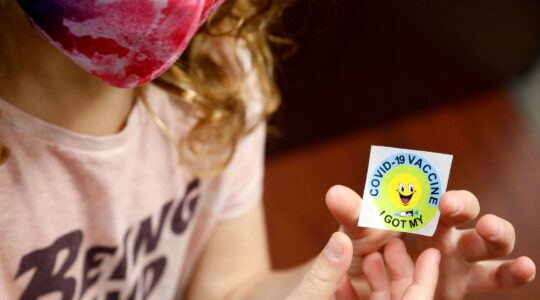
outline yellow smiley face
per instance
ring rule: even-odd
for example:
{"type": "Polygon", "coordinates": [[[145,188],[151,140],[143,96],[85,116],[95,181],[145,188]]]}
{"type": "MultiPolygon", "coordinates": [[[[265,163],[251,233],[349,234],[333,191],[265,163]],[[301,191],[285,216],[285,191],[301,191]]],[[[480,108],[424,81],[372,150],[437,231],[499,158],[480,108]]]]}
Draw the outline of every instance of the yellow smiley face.
{"type": "Polygon", "coordinates": [[[400,209],[407,209],[415,207],[419,200],[422,196],[422,189],[419,180],[414,176],[410,174],[405,173],[396,175],[390,182],[388,186],[388,194],[392,203],[395,208],[400,209]]]}

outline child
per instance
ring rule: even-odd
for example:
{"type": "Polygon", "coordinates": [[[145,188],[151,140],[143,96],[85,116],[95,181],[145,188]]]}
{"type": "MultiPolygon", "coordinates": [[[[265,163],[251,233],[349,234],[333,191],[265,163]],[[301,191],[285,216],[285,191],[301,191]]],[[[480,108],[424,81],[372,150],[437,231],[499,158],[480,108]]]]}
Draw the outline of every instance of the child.
{"type": "MultiPolygon", "coordinates": [[[[267,33],[271,20],[280,14],[288,1],[243,0],[222,2],[213,0],[19,0],[0,0],[0,141],[2,145],[0,157],[0,299],[172,299],[182,297],[196,299],[328,299],[334,295],[344,300],[370,296],[385,299],[392,296],[432,298],[437,282],[438,250],[429,249],[419,256],[416,268],[393,233],[355,227],[360,199],[352,190],[338,186],[329,190],[326,199],[330,210],[343,226],[312,264],[281,272],[271,271],[266,244],[261,198],[265,118],[277,108],[278,98],[272,79],[272,60],[267,40],[278,40],[267,33]],[[219,7],[191,42],[184,59],[156,80],[178,57],[209,14],[219,7]],[[385,260],[394,281],[387,282],[383,259],[375,252],[386,245],[385,260]]],[[[454,227],[474,219],[478,213],[478,200],[468,192],[448,192],[441,201],[442,225],[434,238],[412,240],[411,254],[416,257],[420,250],[436,246],[442,255],[438,294],[443,298],[460,298],[469,292],[521,285],[533,279],[535,265],[527,257],[505,262],[484,261],[510,253],[515,238],[511,224],[492,215],[481,218],[475,230],[458,230],[454,227]]]]}

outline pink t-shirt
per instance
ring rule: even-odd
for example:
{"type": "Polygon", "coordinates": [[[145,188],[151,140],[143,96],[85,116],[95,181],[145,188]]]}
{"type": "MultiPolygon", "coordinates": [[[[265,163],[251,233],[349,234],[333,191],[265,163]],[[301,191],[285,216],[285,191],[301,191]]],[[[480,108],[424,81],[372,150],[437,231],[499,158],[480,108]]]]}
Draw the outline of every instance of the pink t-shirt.
{"type": "MultiPolygon", "coordinates": [[[[179,165],[175,147],[157,126],[140,101],[134,106],[124,130],[112,136],[93,137],[77,134],[30,116],[0,99],[0,140],[11,149],[11,157],[0,168],[0,299],[171,299],[183,292],[196,261],[205,245],[212,230],[217,223],[239,217],[255,207],[261,198],[265,129],[262,125],[241,141],[231,163],[220,176],[209,179],[198,179],[184,166],[179,165]]],[[[192,122],[188,114],[164,92],[150,85],[146,96],[153,109],[179,138],[186,135],[192,122]]]]}

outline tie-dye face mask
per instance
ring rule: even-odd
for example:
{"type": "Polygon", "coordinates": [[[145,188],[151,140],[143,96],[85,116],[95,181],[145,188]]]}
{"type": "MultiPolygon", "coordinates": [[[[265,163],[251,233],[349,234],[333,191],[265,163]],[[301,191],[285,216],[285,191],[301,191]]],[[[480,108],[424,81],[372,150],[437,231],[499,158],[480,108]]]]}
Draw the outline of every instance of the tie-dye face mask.
{"type": "Polygon", "coordinates": [[[127,88],[138,86],[154,79],[168,69],[180,56],[195,33],[212,11],[221,4],[224,0],[18,0],[33,25],[37,29],[58,48],[84,69],[113,86],[127,88]]]}

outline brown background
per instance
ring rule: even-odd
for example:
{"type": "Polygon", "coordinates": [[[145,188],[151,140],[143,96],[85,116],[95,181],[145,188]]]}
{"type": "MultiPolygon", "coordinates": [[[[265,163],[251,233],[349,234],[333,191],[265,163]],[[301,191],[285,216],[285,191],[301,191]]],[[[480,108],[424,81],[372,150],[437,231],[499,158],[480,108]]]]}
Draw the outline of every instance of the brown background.
{"type": "Polygon", "coordinates": [[[501,86],[526,67],[540,48],[540,4],[532,0],[477,0],[473,1],[433,0],[392,1],[387,0],[296,0],[297,4],[285,15],[285,31],[298,42],[300,49],[297,55],[283,63],[279,77],[284,96],[284,103],[274,122],[284,133],[277,141],[270,143],[270,149],[278,151],[387,121],[443,103],[463,100],[470,95],[501,86]]]}
{"type": "MultiPolygon", "coordinates": [[[[383,145],[433,151],[454,154],[454,160],[449,183],[449,189],[469,189],[480,198],[482,213],[494,213],[511,221],[516,228],[517,240],[514,256],[525,255],[540,263],[540,217],[540,151],[521,115],[516,109],[505,85],[528,67],[538,48],[540,37],[540,11],[533,1],[397,1],[374,0],[326,1],[300,0],[286,16],[286,26],[300,44],[300,51],[294,58],[285,62],[279,78],[285,95],[283,109],[273,121],[282,134],[269,140],[265,203],[274,265],[279,268],[289,267],[308,260],[319,252],[337,225],[325,208],[324,197],[327,189],[334,184],[344,184],[361,193],[365,179],[370,145],[383,145]]],[[[540,284],[536,281],[526,287],[510,291],[470,296],[469,299],[540,299],[540,284]]]]}

